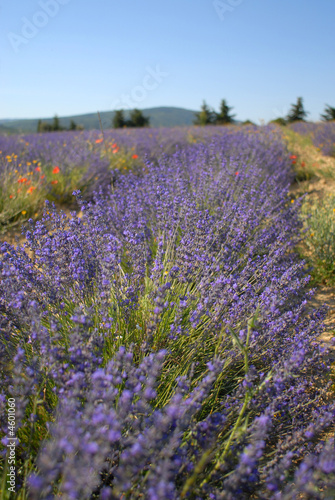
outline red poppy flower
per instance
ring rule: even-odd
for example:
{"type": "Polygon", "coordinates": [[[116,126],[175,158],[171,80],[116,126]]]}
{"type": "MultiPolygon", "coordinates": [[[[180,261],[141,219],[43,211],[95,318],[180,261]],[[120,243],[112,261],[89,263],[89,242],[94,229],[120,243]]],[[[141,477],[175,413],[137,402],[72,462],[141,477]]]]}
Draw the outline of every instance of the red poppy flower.
{"type": "Polygon", "coordinates": [[[95,140],[96,143],[98,144],[104,141],[103,140],[102,138],[100,139],[95,140]]]}
{"type": "Polygon", "coordinates": [[[50,182],[52,183],[50,184],[54,184],[53,185],[58,183],[58,180],[54,180],[50,182]]]}
{"type": "Polygon", "coordinates": [[[291,154],[290,159],[295,159],[298,157],[296,155],[292,155],[291,154]]]}
{"type": "Polygon", "coordinates": [[[35,166],[35,171],[40,172],[41,172],[41,170],[39,166],[37,166],[36,168],[35,166]]]}
{"type": "Polygon", "coordinates": [[[239,172],[235,172],[236,177],[238,174],[239,176],[239,172]]]}
{"type": "Polygon", "coordinates": [[[134,159],[137,159],[139,157],[137,156],[139,155],[136,154],[132,155],[133,160],[134,159]]]}
{"type": "Polygon", "coordinates": [[[55,166],[52,172],[54,174],[56,174],[60,172],[60,170],[58,166],[55,166]]]}

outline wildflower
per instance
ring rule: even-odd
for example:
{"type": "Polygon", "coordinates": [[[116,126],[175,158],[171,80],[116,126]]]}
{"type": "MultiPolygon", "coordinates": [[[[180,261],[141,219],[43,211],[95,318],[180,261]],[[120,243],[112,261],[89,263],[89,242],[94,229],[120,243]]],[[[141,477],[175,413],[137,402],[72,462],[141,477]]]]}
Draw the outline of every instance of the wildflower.
{"type": "Polygon", "coordinates": [[[9,198],[12,199],[13,197],[13,195],[10,195],[9,198]]]}
{"type": "Polygon", "coordinates": [[[32,186],[28,189],[28,191],[26,192],[31,193],[32,193],[35,188],[36,190],[36,187],[32,186]]]}
{"type": "Polygon", "coordinates": [[[41,179],[44,179],[45,177],[44,173],[41,177],[41,179]]]}
{"type": "Polygon", "coordinates": [[[239,173],[238,171],[236,172],[235,173],[236,176],[240,174],[239,173]]]}
{"type": "Polygon", "coordinates": [[[301,164],[302,167],[305,167],[306,163],[305,165],[305,162],[302,161],[301,164]]]}
{"type": "Polygon", "coordinates": [[[21,214],[22,212],[22,215],[24,215],[28,212],[26,210],[22,210],[21,214]]]}
{"type": "Polygon", "coordinates": [[[292,160],[292,164],[296,164],[296,160],[292,160]]]}
{"type": "Polygon", "coordinates": [[[294,199],[291,199],[291,203],[294,203],[294,199]]]}
{"type": "Polygon", "coordinates": [[[95,143],[99,144],[99,143],[103,142],[103,139],[102,138],[100,139],[95,140],[95,143]]]}
{"type": "Polygon", "coordinates": [[[20,183],[24,183],[28,181],[28,179],[24,177],[24,178],[17,179],[19,180],[16,182],[20,183]]]}
{"type": "Polygon", "coordinates": [[[55,174],[59,173],[60,171],[59,167],[57,166],[56,165],[53,169],[52,173],[55,174]]]}
{"type": "Polygon", "coordinates": [[[52,183],[51,184],[55,185],[56,184],[58,183],[58,180],[54,180],[50,182],[52,183]]]}
{"type": "Polygon", "coordinates": [[[41,172],[41,170],[39,166],[37,166],[36,168],[35,166],[35,171],[40,172],[41,172]]]}
{"type": "Polygon", "coordinates": [[[134,159],[137,159],[139,157],[137,156],[139,155],[136,154],[132,155],[133,160],[134,159]]]}
{"type": "Polygon", "coordinates": [[[292,155],[291,154],[290,159],[297,159],[297,156],[296,155],[292,155]]]}

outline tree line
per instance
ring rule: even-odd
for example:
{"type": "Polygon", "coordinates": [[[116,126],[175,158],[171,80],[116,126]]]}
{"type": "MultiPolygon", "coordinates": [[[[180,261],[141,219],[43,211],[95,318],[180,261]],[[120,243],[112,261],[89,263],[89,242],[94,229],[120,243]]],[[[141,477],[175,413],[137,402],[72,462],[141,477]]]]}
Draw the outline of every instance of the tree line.
{"type": "Polygon", "coordinates": [[[60,123],[59,119],[57,115],[55,115],[52,123],[44,122],[42,120],[38,120],[37,128],[37,132],[39,133],[50,132],[59,131],[72,130],[83,130],[84,126],[78,125],[71,119],[70,123],[69,128],[64,127],[60,125],[60,123]]]}
{"type": "MultiPolygon", "coordinates": [[[[219,113],[208,106],[204,100],[199,112],[195,113],[194,125],[216,125],[233,124],[235,115],[231,114],[232,107],[228,106],[227,101],[222,98],[220,105],[219,113]]],[[[302,97],[298,97],[296,103],[291,105],[291,108],[286,117],[280,117],[270,122],[273,123],[277,123],[281,125],[285,125],[297,121],[304,121],[309,112],[304,109],[303,101],[302,97]]],[[[324,112],[320,116],[322,121],[330,121],[335,120],[335,108],[327,104],[325,107],[324,112]]],[[[244,124],[253,124],[250,120],[244,122],[244,124]]]]}
{"type": "Polygon", "coordinates": [[[115,112],[112,120],[112,124],[113,128],[136,127],[146,127],[150,126],[150,117],[144,116],[141,110],[135,108],[130,112],[129,119],[125,119],[125,114],[123,109],[117,110],[115,112]]]}

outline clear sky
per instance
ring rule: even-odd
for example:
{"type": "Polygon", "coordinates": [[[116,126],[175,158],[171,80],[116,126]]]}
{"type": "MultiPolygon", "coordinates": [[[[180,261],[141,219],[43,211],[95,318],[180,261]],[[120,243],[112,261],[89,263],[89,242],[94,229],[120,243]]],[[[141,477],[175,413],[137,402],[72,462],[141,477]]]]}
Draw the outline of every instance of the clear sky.
{"type": "Polygon", "coordinates": [[[0,118],[50,118],[56,113],[61,116],[133,107],[142,109],[159,106],[174,106],[197,110],[204,99],[211,106],[218,110],[221,98],[225,98],[239,120],[267,121],[286,114],[298,97],[303,97],[305,109],[310,112],[307,119],[318,120],[327,103],[335,108],[335,0],[172,0],[167,1],[153,0],[0,0],[0,118]]]}

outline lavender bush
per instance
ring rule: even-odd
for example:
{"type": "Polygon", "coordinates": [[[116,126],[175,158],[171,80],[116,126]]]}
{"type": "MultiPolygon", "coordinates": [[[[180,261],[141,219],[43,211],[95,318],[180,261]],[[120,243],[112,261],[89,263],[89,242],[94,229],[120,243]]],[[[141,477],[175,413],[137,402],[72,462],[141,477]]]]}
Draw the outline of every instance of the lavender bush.
{"type": "Polygon", "coordinates": [[[323,123],[311,123],[297,122],[290,126],[294,131],[300,134],[310,136],[312,140],[314,145],[320,149],[324,155],[329,156],[335,156],[335,121],[323,123]]]}
{"type": "Polygon", "coordinates": [[[175,499],[250,499],[333,498],[335,493],[335,452],[332,439],[322,444],[326,432],[333,431],[335,404],[327,399],[331,383],[324,350],[316,340],[323,327],[324,309],[306,314],[308,276],[293,250],[300,237],[299,202],[292,204],[286,192],[291,179],[289,156],[275,128],[215,129],[196,130],[162,153],[154,150],[146,155],[143,169],[117,173],[112,190],[100,189],[89,202],[76,193],[82,217],[65,215],[47,203],[42,221],[30,221],[24,246],[15,248],[4,242],[1,247],[1,388],[3,458],[6,453],[6,399],[14,397],[17,405],[17,492],[30,498],[175,499]]]}

